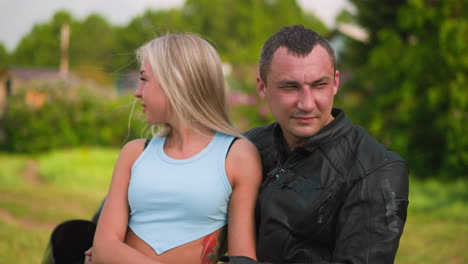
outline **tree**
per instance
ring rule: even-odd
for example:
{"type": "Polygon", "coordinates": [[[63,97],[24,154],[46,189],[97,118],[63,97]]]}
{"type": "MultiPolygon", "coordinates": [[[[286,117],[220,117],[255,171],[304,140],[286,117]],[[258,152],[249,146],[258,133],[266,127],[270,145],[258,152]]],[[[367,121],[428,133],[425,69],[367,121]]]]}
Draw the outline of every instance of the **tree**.
{"type": "Polygon", "coordinates": [[[454,176],[468,174],[468,138],[464,135],[468,129],[468,96],[466,92],[468,71],[468,49],[466,45],[468,33],[467,10],[467,2],[462,0],[450,0],[368,1],[352,0],[358,11],[356,21],[368,31],[370,40],[366,43],[359,43],[349,40],[349,48],[343,55],[343,67],[353,73],[353,79],[345,88],[359,95],[359,100],[351,111],[361,123],[370,128],[370,132],[408,160],[415,173],[420,176],[432,176],[439,173],[444,173],[454,176]]]}
{"type": "Polygon", "coordinates": [[[70,46],[69,50],[70,62],[72,70],[101,84],[109,84],[110,80],[109,76],[114,72],[114,66],[111,62],[112,57],[115,56],[116,48],[116,28],[109,24],[105,18],[98,14],[92,14],[87,17],[82,22],[78,21],[71,25],[70,46]]]}
{"type": "Polygon", "coordinates": [[[54,15],[51,21],[43,24],[37,24],[33,27],[32,31],[22,38],[18,46],[13,53],[12,64],[22,66],[51,67],[58,67],[60,60],[60,34],[62,25],[66,23],[72,24],[74,20],[70,13],[66,11],[57,11],[54,15]]]}
{"type": "Polygon", "coordinates": [[[143,44],[159,35],[169,32],[178,32],[183,31],[185,23],[182,19],[180,10],[176,9],[172,9],[168,10],[148,10],[143,14],[132,19],[126,26],[117,28],[116,31],[116,49],[114,54],[110,61],[110,65],[113,65],[115,71],[133,69],[137,67],[135,59],[135,50],[143,44]]]}
{"type": "Polygon", "coordinates": [[[0,70],[1,70],[9,66],[9,62],[10,58],[8,57],[10,57],[3,43],[0,43],[0,70]]]}
{"type": "Polygon", "coordinates": [[[115,28],[108,23],[105,18],[98,14],[91,14],[82,22],[73,23],[70,39],[70,55],[72,66],[87,64],[88,65],[101,65],[109,60],[112,55],[113,50],[115,46],[115,28]]]}
{"type": "Polygon", "coordinates": [[[239,64],[248,64],[257,63],[259,53],[261,46],[266,39],[275,32],[284,26],[295,24],[303,24],[314,29],[324,34],[327,30],[323,23],[313,15],[304,13],[296,1],[284,0],[225,0],[221,1],[199,0],[187,0],[183,8],[182,13],[190,31],[196,32],[205,36],[214,43],[224,60],[239,64]]]}

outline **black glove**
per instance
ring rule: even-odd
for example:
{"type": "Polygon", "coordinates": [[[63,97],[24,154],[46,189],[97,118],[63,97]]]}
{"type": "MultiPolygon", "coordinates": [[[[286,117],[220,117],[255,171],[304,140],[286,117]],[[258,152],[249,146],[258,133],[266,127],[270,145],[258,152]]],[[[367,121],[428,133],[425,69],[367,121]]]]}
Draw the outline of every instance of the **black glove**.
{"type": "Polygon", "coordinates": [[[248,257],[242,256],[223,256],[219,258],[219,261],[222,262],[232,264],[268,264],[263,262],[258,262],[248,257]]]}

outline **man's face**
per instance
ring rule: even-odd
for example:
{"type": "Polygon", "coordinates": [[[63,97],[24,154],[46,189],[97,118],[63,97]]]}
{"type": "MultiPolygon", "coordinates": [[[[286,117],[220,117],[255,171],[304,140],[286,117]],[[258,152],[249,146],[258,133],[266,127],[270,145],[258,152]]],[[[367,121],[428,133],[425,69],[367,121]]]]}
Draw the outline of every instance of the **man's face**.
{"type": "Polygon", "coordinates": [[[280,125],[286,141],[291,148],[303,145],[308,139],[333,120],[331,113],[334,97],[337,92],[339,84],[339,72],[335,71],[330,56],[322,46],[318,45],[305,57],[298,57],[288,52],[286,48],[281,47],[274,53],[271,64],[270,70],[267,76],[267,85],[257,76],[257,90],[260,96],[266,100],[273,115],[276,120],[280,125]]]}

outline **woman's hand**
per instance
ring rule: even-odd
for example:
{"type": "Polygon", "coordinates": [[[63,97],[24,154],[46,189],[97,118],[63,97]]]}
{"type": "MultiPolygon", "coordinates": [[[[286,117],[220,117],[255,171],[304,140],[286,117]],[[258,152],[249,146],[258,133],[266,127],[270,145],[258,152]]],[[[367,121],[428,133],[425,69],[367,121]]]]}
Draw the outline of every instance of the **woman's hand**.
{"type": "Polygon", "coordinates": [[[90,248],[86,251],[85,251],[84,255],[85,253],[85,259],[84,264],[92,264],[92,247],[90,248]]]}

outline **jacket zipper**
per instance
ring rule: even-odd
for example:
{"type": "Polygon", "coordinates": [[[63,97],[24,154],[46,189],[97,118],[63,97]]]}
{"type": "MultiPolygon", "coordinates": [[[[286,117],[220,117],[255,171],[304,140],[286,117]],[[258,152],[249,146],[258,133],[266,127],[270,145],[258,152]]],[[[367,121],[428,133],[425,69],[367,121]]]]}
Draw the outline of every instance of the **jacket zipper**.
{"type": "Polygon", "coordinates": [[[285,171],[281,168],[280,168],[275,171],[277,172],[275,172],[270,175],[269,174],[267,180],[264,184],[265,188],[266,187],[270,184],[270,182],[275,180],[279,178],[280,174],[281,174],[285,171]]]}
{"type": "MultiPolygon", "coordinates": [[[[268,175],[266,182],[264,182],[261,198],[261,200],[265,200],[263,199],[268,198],[272,190],[271,186],[270,185],[271,182],[279,178],[280,174],[284,172],[285,171],[281,168],[275,172],[270,175],[268,175]]],[[[262,204],[263,204],[263,202],[259,203],[262,204]]]]}
{"type": "Polygon", "coordinates": [[[297,221],[295,225],[301,224],[303,222],[308,219],[312,216],[317,215],[317,223],[320,224],[323,222],[323,211],[325,207],[325,206],[329,200],[333,195],[334,194],[328,194],[328,195],[324,201],[318,206],[318,210],[313,209],[308,213],[302,217],[299,221],[297,221]]]}
{"type": "Polygon", "coordinates": [[[275,178],[272,180],[275,180],[279,178],[280,174],[281,174],[285,171],[281,168],[280,168],[277,173],[275,173],[273,177],[275,178]]]}

